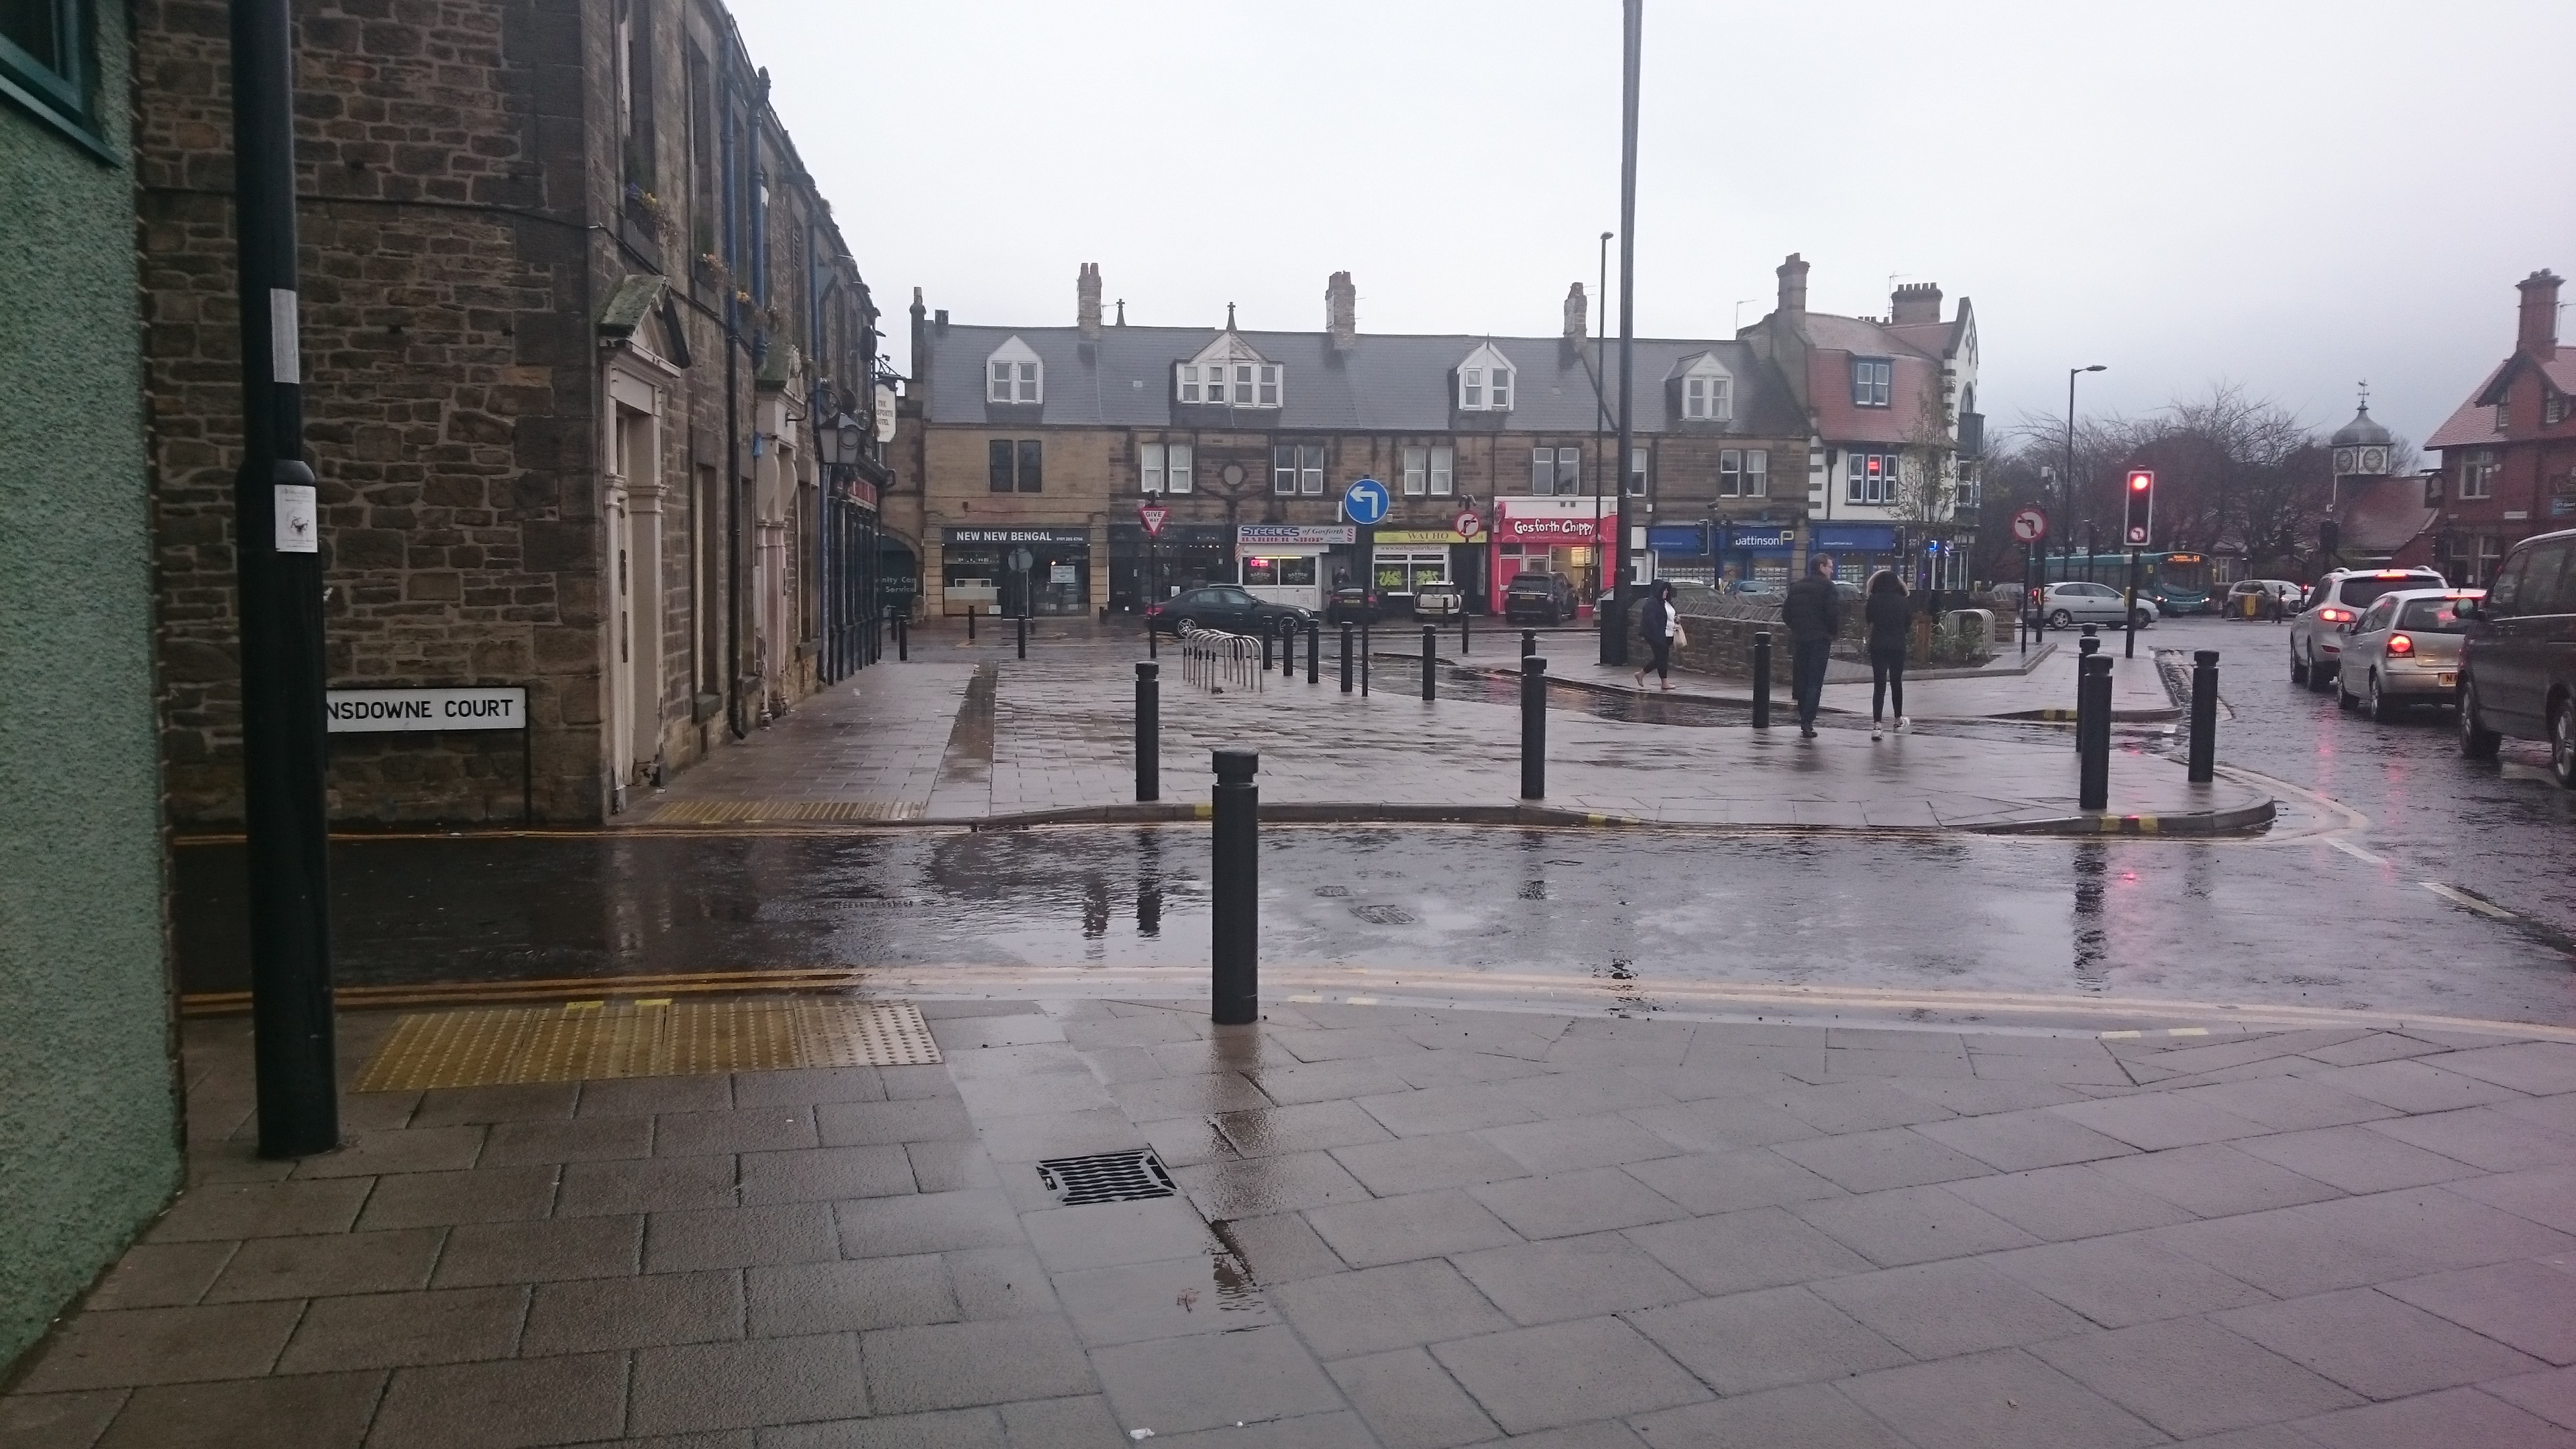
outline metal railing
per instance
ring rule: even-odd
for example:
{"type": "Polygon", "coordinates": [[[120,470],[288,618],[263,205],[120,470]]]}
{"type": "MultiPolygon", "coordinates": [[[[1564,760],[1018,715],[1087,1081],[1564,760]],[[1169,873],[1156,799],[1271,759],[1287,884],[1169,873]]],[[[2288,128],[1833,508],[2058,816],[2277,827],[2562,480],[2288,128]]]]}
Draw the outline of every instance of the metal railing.
{"type": "Polygon", "coordinates": [[[1215,692],[1230,683],[1259,690],[1266,687],[1267,670],[1263,669],[1265,638],[1203,628],[1194,624],[1184,624],[1179,633],[1184,681],[1215,692]]]}

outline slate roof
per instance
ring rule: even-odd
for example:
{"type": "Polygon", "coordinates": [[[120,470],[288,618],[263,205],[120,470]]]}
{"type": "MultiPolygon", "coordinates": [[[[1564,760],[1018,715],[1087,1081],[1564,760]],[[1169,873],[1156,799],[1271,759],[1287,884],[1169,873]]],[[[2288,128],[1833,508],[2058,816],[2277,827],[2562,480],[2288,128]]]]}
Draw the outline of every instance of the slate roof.
{"type": "MultiPolygon", "coordinates": [[[[1255,430],[1438,433],[1460,430],[1462,415],[1453,413],[1453,368],[1489,341],[1515,364],[1514,401],[1506,425],[1511,432],[1591,433],[1596,425],[1596,393],[1582,350],[1569,352],[1558,337],[1360,334],[1349,353],[1335,353],[1326,332],[1273,332],[1242,329],[1237,334],[1267,359],[1284,365],[1283,406],[1277,410],[1235,409],[1240,426],[1255,430]]],[[[1086,344],[1075,329],[953,325],[929,338],[927,419],[934,424],[987,423],[984,381],[985,358],[1014,335],[1038,354],[1045,366],[1041,425],[1162,428],[1177,426],[1171,367],[1200,353],[1218,333],[1211,328],[1105,327],[1099,341],[1086,344]]],[[[1735,419],[1722,427],[1693,422],[1688,431],[1775,438],[1806,437],[1807,426],[1778,372],[1738,341],[1639,338],[1634,345],[1635,428],[1641,436],[1684,430],[1664,382],[1683,358],[1714,354],[1735,378],[1735,419]]],[[[1618,348],[1615,340],[1606,348],[1615,372],[1618,348]]]]}
{"type": "Polygon", "coordinates": [[[2424,480],[2419,476],[2399,475],[2347,481],[2344,497],[2338,509],[2341,544],[2350,551],[2367,554],[2393,555],[2433,526],[2439,510],[2424,504],[2424,480]]]}
{"type": "Polygon", "coordinates": [[[2576,396],[2576,349],[2560,349],[2558,355],[2545,360],[2528,353],[2518,353],[2498,365],[2460,407],[2435,430],[2423,445],[2429,449],[2494,445],[2517,440],[2495,432],[2492,400],[2501,400],[2505,386],[2524,366],[2538,370],[2560,396],[2576,396]]]}

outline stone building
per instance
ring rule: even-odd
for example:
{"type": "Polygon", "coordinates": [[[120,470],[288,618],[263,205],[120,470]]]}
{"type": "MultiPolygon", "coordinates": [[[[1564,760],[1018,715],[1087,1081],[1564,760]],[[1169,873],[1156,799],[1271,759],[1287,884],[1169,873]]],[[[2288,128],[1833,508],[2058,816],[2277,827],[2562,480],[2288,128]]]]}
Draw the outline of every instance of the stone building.
{"type": "MultiPolygon", "coordinates": [[[[1321,331],[1277,331],[1239,327],[1129,326],[1122,300],[1104,317],[1102,274],[1083,265],[1072,326],[965,326],[913,299],[913,378],[890,459],[898,480],[886,503],[889,536],[918,550],[927,613],[1128,610],[1197,582],[1232,580],[1284,601],[1314,603],[1340,583],[1372,583],[1391,593],[1443,576],[1487,609],[1520,571],[1570,573],[1587,599],[1599,587],[1599,520],[1614,509],[1615,398],[1606,406],[1583,288],[1570,289],[1559,336],[1385,335],[1360,332],[1349,274],[1329,279],[1321,331]],[[1344,488],[1366,474],[1387,484],[1395,507],[1366,543],[1340,513],[1344,488]],[[1149,536],[1140,508],[1166,509],[1159,535],[1149,536]]],[[[1809,427],[1784,376],[1744,342],[1640,338],[1634,349],[1635,452],[1629,472],[1642,536],[1672,573],[1714,573],[1733,535],[1778,541],[1803,513],[1809,427]]]]}
{"type": "MultiPolygon", "coordinates": [[[[727,13],[711,0],[296,0],[298,174],[308,441],[322,491],[332,687],[525,686],[525,731],[333,735],[333,816],[343,821],[594,821],[621,808],[629,790],[700,760],[860,660],[853,625],[872,592],[878,464],[871,440],[839,468],[817,464],[818,418],[873,439],[875,313],[842,234],[778,120],[727,13]]],[[[151,448],[159,540],[164,755],[173,821],[194,827],[240,816],[230,480],[239,440],[224,9],[210,0],[138,0],[138,162],[151,448]]]]}
{"type": "MultiPolygon", "coordinates": [[[[0,5],[0,207],[13,220],[4,262],[10,300],[0,317],[0,599],[0,666],[23,694],[0,719],[0,848],[9,865],[0,898],[0,1157],[0,1383],[14,1360],[162,1208],[183,1180],[165,948],[164,875],[153,706],[151,537],[140,398],[129,120],[131,46],[123,4],[0,5]]],[[[0,1413],[0,1436],[26,1420],[0,1413]]]]}

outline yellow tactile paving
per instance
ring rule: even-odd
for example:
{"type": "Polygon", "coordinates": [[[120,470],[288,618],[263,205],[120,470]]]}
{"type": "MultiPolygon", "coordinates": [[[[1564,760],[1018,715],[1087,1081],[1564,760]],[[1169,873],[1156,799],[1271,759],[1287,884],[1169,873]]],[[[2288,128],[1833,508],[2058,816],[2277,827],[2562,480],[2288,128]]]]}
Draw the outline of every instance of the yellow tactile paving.
{"type": "Polygon", "coordinates": [[[721,824],[772,821],[843,822],[907,820],[921,818],[924,808],[920,802],[876,800],[811,800],[788,798],[753,799],[681,799],[660,804],[649,818],[651,824],[721,824]]]}
{"type": "Polygon", "coordinates": [[[662,1000],[629,1002],[577,1001],[542,1007],[502,1007],[406,1014],[360,1079],[356,1091],[379,1091],[841,1066],[938,1064],[941,1052],[912,1003],[831,999],[662,1000]]]}

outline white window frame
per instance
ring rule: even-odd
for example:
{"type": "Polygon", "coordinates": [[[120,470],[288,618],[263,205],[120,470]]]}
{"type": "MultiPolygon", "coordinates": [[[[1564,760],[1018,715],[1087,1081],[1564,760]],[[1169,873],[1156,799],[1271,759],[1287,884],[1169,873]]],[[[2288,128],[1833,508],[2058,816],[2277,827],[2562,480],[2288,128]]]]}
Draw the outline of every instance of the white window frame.
{"type": "Polygon", "coordinates": [[[1414,497],[1425,496],[1428,490],[1429,462],[1429,448],[1425,446],[1407,446],[1402,449],[1401,460],[1402,472],[1401,485],[1404,496],[1414,497]]]}
{"type": "Polygon", "coordinates": [[[1171,494],[1187,494],[1192,492],[1194,484],[1193,465],[1193,443],[1168,443],[1167,448],[1168,456],[1165,481],[1166,491],[1171,494]]]}
{"type": "Polygon", "coordinates": [[[2462,501],[2487,499],[2493,496],[2494,478],[2500,467],[2495,450],[2487,448],[2475,448],[2467,451],[2462,463],[2459,496],[2462,501]]]}
{"type": "Polygon", "coordinates": [[[1497,367],[1492,370],[1490,379],[1489,408],[1496,411],[1508,411],[1512,405],[1513,372],[1509,367],[1497,367]]]}
{"type": "Polygon", "coordinates": [[[1644,444],[1632,445],[1629,461],[1627,487],[1630,497],[1644,497],[1648,490],[1648,477],[1651,466],[1651,449],[1644,444]]]}
{"type": "Polygon", "coordinates": [[[1479,346],[1456,365],[1455,406],[1461,412],[1500,412],[1512,409],[1516,370],[1505,355],[1489,343],[1479,346]]]}
{"type": "Polygon", "coordinates": [[[1854,357],[1852,365],[1852,397],[1854,406],[1881,408],[1892,406],[1893,360],[1886,358],[1854,357]]]}
{"type": "Polygon", "coordinates": [[[1020,337],[1013,336],[987,356],[986,394],[987,402],[1001,404],[1043,404],[1043,363],[1020,337]]]}
{"type": "Polygon", "coordinates": [[[1485,409],[1484,394],[1484,369],[1479,367],[1461,369],[1459,403],[1460,409],[1466,411],[1481,411],[1485,409]]]}
{"type": "Polygon", "coordinates": [[[1175,363],[1175,397],[1179,403],[1268,408],[1282,407],[1284,396],[1284,365],[1249,361],[1175,363]]]}
{"type": "Polygon", "coordinates": [[[1164,475],[1166,455],[1166,445],[1159,443],[1145,443],[1139,447],[1140,491],[1147,495],[1156,495],[1164,492],[1164,475]]]}
{"type": "Polygon", "coordinates": [[[1886,506],[1895,500],[1899,455],[1855,452],[1845,454],[1846,503],[1870,506],[1886,506]],[[1877,458],[1882,466],[1874,482],[1867,470],[1867,460],[1877,458]]]}
{"type": "Polygon", "coordinates": [[[1719,456],[1717,496],[1723,498],[1738,498],[1742,496],[1743,467],[1743,449],[1722,449],[1719,456]]]}
{"type": "Polygon", "coordinates": [[[1430,448],[1430,495],[1436,497],[1453,496],[1454,464],[1454,447],[1447,445],[1435,445],[1430,448]]]}
{"type": "Polygon", "coordinates": [[[1732,421],[1732,377],[1722,372],[1707,371],[1685,374],[1683,390],[1683,418],[1692,421],[1732,421]]]}
{"type": "Polygon", "coordinates": [[[1581,492],[1582,453],[1580,447],[1533,447],[1532,496],[1578,496],[1581,492]]]}
{"type": "Polygon", "coordinates": [[[1747,449],[1744,456],[1745,472],[1743,498],[1768,498],[1768,449],[1747,449]]]}
{"type": "Polygon", "coordinates": [[[1267,408],[1282,406],[1283,390],[1283,369],[1280,364],[1258,364],[1257,371],[1258,381],[1255,405],[1267,408]]]}

